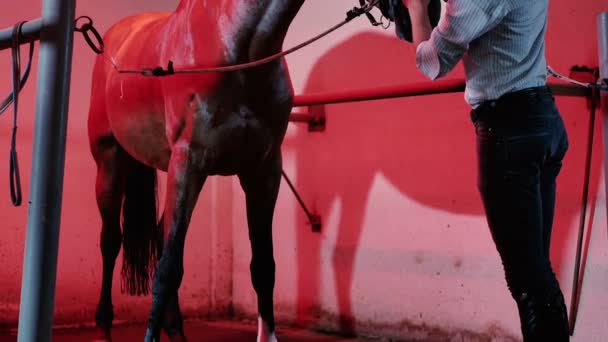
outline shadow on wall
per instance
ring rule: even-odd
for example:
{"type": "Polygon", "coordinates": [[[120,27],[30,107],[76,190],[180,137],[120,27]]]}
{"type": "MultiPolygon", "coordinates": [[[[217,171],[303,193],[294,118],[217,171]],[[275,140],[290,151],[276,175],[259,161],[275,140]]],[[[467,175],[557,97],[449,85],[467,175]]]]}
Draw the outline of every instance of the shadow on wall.
{"type": "MultiPolygon", "coordinates": [[[[295,150],[297,175],[295,182],[307,204],[326,220],[333,202],[340,199],[341,208],[337,226],[335,247],[330,263],[334,278],[326,280],[335,288],[338,311],[337,318],[320,304],[321,264],[321,237],[311,232],[303,214],[299,213],[296,237],[298,260],[297,320],[302,324],[318,321],[320,317],[328,318],[344,332],[353,331],[357,323],[352,307],[353,265],[359,246],[369,194],[375,177],[380,174],[404,196],[424,206],[454,214],[483,216],[482,206],[476,186],[476,167],[475,136],[463,95],[459,93],[406,99],[387,100],[327,106],[328,120],[325,133],[308,133],[304,127],[298,127],[296,135],[286,138],[284,148],[295,150]]],[[[392,37],[374,33],[361,33],[337,45],[320,57],[310,74],[303,93],[366,88],[381,85],[426,81],[415,68],[412,48],[392,37]]],[[[557,211],[552,248],[553,265],[560,278],[564,271],[570,280],[572,270],[563,268],[566,251],[575,242],[573,229],[577,227],[580,204],[588,115],[578,109],[577,113],[563,113],[569,127],[570,140],[577,143],[570,148],[559,182],[557,211]]],[[[596,158],[593,167],[590,195],[595,195],[599,180],[600,159],[596,158]]],[[[469,240],[473,245],[490,234],[475,236],[462,236],[464,248],[469,240]]],[[[405,211],[400,214],[404,221],[402,226],[407,230],[409,214],[405,211]]],[[[449,77],[460,76],[458,68],[449,77]]],[[[500,295],[509,296],[506,288],[500,295]]],[[[570,293],[565,290],[565,295],[569,301],[570,293]]]]}

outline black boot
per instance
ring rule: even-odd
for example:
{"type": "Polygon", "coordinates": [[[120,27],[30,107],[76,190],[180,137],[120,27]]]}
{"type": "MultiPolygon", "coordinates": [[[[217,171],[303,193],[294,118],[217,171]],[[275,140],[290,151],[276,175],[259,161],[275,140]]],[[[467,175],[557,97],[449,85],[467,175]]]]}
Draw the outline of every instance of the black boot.
{"type": "Polygon", "coordinates": [[[537,297],[524,293],[516,299],[519,313],[522,333],[524,342],[568,342],[570,337],[566,305],[560,290],[557,293],[543,300],[541,300],[537,297]]]}
{"type": "Polygon", "coordinates": [[[534,297],[531,296],[525,293],[515,299],[518,307],[521,329],[524,342],[541,342],[542,338],[541,325],[539,321],[540,315],[538,309],[538,305],[534,297]]]}
{"type": "Polygon", "coordinates": [[[545,311],[547,335],[549,336],[548,340],[558,342],[568,342],[570,338],[570,330],[567,310],[562,293],[559,291],[545,302],[543,309],[545,311]]]}

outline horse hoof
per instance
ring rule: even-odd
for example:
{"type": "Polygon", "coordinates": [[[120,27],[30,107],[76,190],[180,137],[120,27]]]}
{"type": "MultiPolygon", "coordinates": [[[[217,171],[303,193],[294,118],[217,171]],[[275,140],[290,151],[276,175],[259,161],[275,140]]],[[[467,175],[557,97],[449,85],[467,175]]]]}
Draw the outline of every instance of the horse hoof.
{"type": "Polygon", "coordinates": [[[275,335],[275,332],[270,330],[269,325],[265,322],[263,321],[261,317],[258,317],[258,333],[256,342],[277,342],[277,339],[275,335]]]}
{"type": "Polygon", "coordinates": [[[271,335],[261,336],[261,335],[257,337],[257,342],[279,342],[274,334],[271,335]]]}
{"type": "Polygon", "coordinates": [[[147,329],[146,332],[146,334],[144,338],[144,342],[160,342],[160,334],[154,334],[151,329],[147,329]]]}
{"type": "Polygon", "coordinates": [[[269,333],[269,332],[262,331],[258,333],[257,342],[278,342],[278,341],[274,332],[269,333]]]}
{"type": "Polygon", "coordinates": [[[102,328],[97,328],[97,336],[91,341],[94,342],[112,342],[110,329],[102,328]]]}

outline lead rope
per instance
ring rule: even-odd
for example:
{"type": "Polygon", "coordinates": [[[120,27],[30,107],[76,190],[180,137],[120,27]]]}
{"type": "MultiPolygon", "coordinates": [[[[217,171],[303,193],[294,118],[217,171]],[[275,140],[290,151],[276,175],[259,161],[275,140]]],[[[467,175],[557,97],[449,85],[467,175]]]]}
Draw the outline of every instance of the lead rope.
{"type": "Polygon", "coordinates": [[[360,7],[356,7],[346,13],[346,19],[318,35],[285,51],[257,60],[250,62],[232,65],[207,68],[197,69],[174,70],[173,61],[169,61],[166,70],[161,67],[154,68],[132,69],[122,69],[111,59],[104,55],[104,46],[102,38],[93,26],[91,18],[86,16],[79,17],[76,21],[84,18],[88,21],[80,27],[76,27],[76,31],[83,33],[85,39],[91,48],[98,54],[102,55],[113,67],[118,73],[129,74],[140,74],[146,76],[165,76],[179,74],[195,74],[208,73],[227,72],[241,70],[256,67],[273,61],[297,51],[311,44],[333,32],[358,17],[365,14],[369,17],[369,12],[378,4],[380,0],[369,0],[368,4],[364,4],[360,7]],[[92,40],[88,35],[88,31],[92,32],[100,47],[95,46],[92,40]]]}
{"type": "Polygon", "coordinates": [[[25,22],[21,22],[14,26],[13,35],[12,57],[13,63],[13,127],[11,141],[9,174],[10,180],[10,190],[12,202],[14,206],[20,206],[22,199],[18,160],[16,148],[17,119],[19,95],[21,88],[20,76],[21,72],[20,51],[20,44],[19,40],[22,26],[25,22]]]}
{"type": "Polygon", "coordinates": [[[21,77],[21,70],[20,39],[22,26],[25,24],[25,20],[16,24],[13,29],[12,42],[12,66],[13,90],[11,94],[4,99],[0,105],[0,116],[13,104],[13,126],[11,138],[11,143],[9,161],[9,178],[11,199],[14,206],[20,206],[22,201],[22,196],[19,167],[16,146],[18,109],[19,95],[25,84],[29,76],[34,49],[34,42],[30,42],[29,56],[29,60],[23,75],[21,77]]]}

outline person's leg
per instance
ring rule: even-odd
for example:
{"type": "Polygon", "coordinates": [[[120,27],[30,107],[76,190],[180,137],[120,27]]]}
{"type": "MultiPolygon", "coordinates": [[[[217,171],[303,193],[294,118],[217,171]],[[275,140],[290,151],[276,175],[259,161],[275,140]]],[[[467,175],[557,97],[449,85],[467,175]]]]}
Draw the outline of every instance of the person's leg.
{"type": "Polygon", "coordinates": [[[556,190],[556,179],[561,167],[561,157],[549,161],[545,166],[541,172],[541,190],[543,217],[543,250],[546,273],[545,277],[550,285],[545,290],[542,297],[539,296],[538,300],[540,305],[544,311],[540,315],[543,319],[543,329],[550,337],[550,341],[560,342],[569,340],[569,326],[567,309],[561,289],[551,266],[550,253],[551,237],[555,206],[556,190]]]}
{"type": "Polygon", "coordinates": [[[546,103],[547,108],[546,111],[553,114],[553,131],[551,145],[549,151],[549,155],[541,170],[541,192],[542,204],[543,226],[543,248],[546,260],[550,263],[550,249],[554,216],[556,196],[556,180],[561,170],[563,160],[569,147],[568,136],[559,112],[552,103],[546,103]]]}
{"type": "Polygon", "coordinates": [[[539,277],[546,266],[544,263],[542,206],[540,186],[540,173],[538,152],[545,146],[544,137],[536,134],[521,135],[515,138],[511,138],[508,131],[495,124],[477,121],[478,173],[478,185],[492,237],[502,261],[509,290],[514,294],[539,290],[543,281],[539,277]],[[536,288],[530,288],[529,284],[536,284],[536,288]],[[529,280],[536,277],[536,281],[529,280]]]}
{"type": "Polygon", "coordinates": [[[551,271],[545,261],[541,188],[541,165],[545,158],[551,135],[550,120],[540,119],[529,125],[524,122],[527,118],[512,118],[522,122],[503,122],[509,113],[500,113],[502,122],[497,123],[498,120],[480,120],[476,122],[478,154],[479,189],[494,242],[501,258],[508,287],[519,308],[522,330],[525,341],[537,341],[541,339],[542,329],[539,315],[536,309],[539,295],[552,285],[552,280],[546,276],[551,271]]]}
{"type": "Polygon", "coordinates": [[[543,306],[546,310],[545,316],[546,316],[545,328],[551,335],[551,341],[569,341],[569,335],[568,314],[562,291],[552,269],[550,257],[550,250],[552,229],[554,217],[556,194],[556,180],[562,167],[562,162],[568,148],[568,140],[566,131],[562,120],[557,109],[551,103],[546,110],[554,112],[554,132],[550,151],[550,155],[547,162],[541,170],[541,190],[543,221],[543,249],[547,272],[546,278],[554,284],[546,290],[546,296],[543,302],[543,306]]]}

